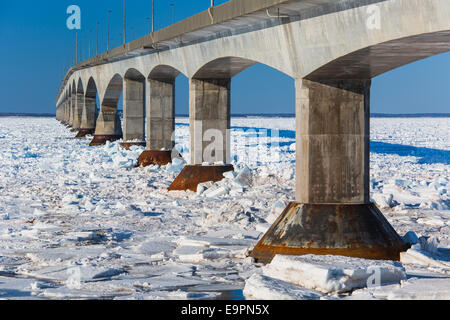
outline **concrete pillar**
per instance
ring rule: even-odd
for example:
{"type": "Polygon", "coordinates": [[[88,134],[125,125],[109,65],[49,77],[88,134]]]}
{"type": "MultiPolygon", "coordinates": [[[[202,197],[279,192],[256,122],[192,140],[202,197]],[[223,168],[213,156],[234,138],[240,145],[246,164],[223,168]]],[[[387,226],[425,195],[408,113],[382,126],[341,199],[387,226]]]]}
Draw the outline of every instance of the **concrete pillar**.
{"type": "Polygon", "coordinates": [[[370,94],[370,80],[359,80],[331,81],[322,83],[301,79],[296,81],[296,114],[296,130],[297,134],[296,145],[296,200],[301,203],[332,204],[338,203],[355,204],[369,204],[369,184],[370,94]]]}
{"type": "Polygon", "coordinates": [[[204,162],[220,162],[229,163],[230,155],[230,141],[229,137],[230,119],[230,89],[231,79],[213,79],[209,80],[199,79],[190,79],[190,126],[191,148],[191,164],[201,164],[204,162]]]}
{"type": "Polygon", "coordinates": [[[73,127],[74,116],[75,100],[75,94],[72,94],[69,99],[70,99],[69,116],[69,126],[72,127],[73,127]]]}
{"type": "Polygon", "coordinates": [[[147,112],[147,150],[159,150],[164,149],[171,150],[174,146],[174,141],[172,141],[172,135],[175,129],[175,80],[160,81],[158,80],[149,80],[147,88],[147,105],[149,106],[147,112]]]}
{"type": "Polygon", "coordinates": [[[172,138],[175,128],[175,77],[168,76],[166,79],[149,79],[146,83],[147,119],[147,133],[146,150],[142,153],[138,159],[138,166],[159,165],[166,165],[171,162],[173,156],[178,156],[178,152],[173,152],[174,142],[172,138]]]}
{"type": "Polygon", "coordinates": [[[124,81],[123,95],[124,97],[123,101],[124,117],[124,145],[130,146],[131,145],[145,145],[145,80],[134,80],[125,78],[124,81]]]}
{"type": "Polygon", "coordinates": [[[62,103],[61,108],[61,120],[60,120],[64,125],[65,121],[65,99],[62,103]]]}
{"type": "Polygon", "coordinates": [[[67,97],[64,103],[64,124],[66,124],[67,125],[69,121],[69,103],[67,97]]]}
{"type": "Polygon", "coordinates": [[[57,117],[58,121],[63,122],[64,105],[64,102],[62,102],[59,106],[57,112],[57,117]]]}
{"type": "Polygon", "coordinates": [[[371,80],[338,80],[314,81],[299,78],[296,82],[296,198],[298,202],[291,202],[252,251],[251,256],[262,262],[268,262],[277,254],[301,255],[306,254],[323,254],[340,255],[374,259],[399,259],[400,252],[407,248],[399,236],[375,205],[369,202],[369,162],[370,86],[371,80]]]}
{"type": "Polygon", "coordinates": [[[73,121],[72,129],[73,131],[77,131],[81,128],[82,115],[84,107],[84,94],[82,93],[77,93],[73,96],[75,96],[75,104],[74,108],[73,121]]]}
{"type": "Polygon", "coordinates": [[[96,96],[93,97],[89,96],[85,96],[84,99],[83,111],[82,112],[80,129],[76,137],[80,138],[84,137],[89,134],[94,134],[95,130],[96,122],[98,113],[97,110],[96,96]]]}

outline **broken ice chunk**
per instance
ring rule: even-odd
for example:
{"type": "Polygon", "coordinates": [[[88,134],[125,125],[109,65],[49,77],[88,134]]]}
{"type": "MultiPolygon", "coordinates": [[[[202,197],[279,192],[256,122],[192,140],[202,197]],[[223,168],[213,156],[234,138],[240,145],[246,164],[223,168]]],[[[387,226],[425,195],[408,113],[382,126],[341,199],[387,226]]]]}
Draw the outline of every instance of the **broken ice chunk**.
{"type": "Polygon", "coordinates": [[[243,292],[246,298],[250,300],[318,300],[323,294],[319,292],[297,286],[287,282],[266,276],[257,274],[254,274],[246,281],[244,290],[243,292]]]}
{"type": "Polygon", "coordinates": [[[405,270],[400,263],[392,261],[371,260],[341,256],[323,255],[310,255],[298,256],[276,255],[270,264],[262,268],[264,275],[272,277],[311,289],[326,293],[338,293],[347,292],[357,288],[361,288],[371,285],[381,285],[389,283],[398,283],[406,278],[405,270]],[[375,283],[372,284],[373,279],[375,283]]]}
{"type": "Polygon", "coordinates": [[[230,189],[227,188],[222,186],[216,189],[208,189],[205,193],[204,191],[204,196],[210,198],[223,196],[228,194],[230,190],[230,189]]]}

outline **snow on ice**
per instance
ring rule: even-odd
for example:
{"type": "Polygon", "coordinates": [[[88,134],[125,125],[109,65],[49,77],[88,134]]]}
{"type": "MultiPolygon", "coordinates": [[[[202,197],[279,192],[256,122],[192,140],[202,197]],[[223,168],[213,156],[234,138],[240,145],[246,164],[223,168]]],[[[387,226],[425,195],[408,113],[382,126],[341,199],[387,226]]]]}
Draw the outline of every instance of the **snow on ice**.
{"type": "Polygon", "coordinates": [[[402,263],[378,262],[382,272],[383,286],[365,288],[370,262],[359,259],[311,256],[300,258],[277,257],[271,265],[264,267],[255,263],[248,253],[289,202],[295,199],[295,124],[293,118],[232,118],[232,160],[236,170],[225,174],[225,180],[201,184],[197,192],[168,192],[167,188],[189,159],[189,131],[187,118],[176,119],[176,147],[183,157],[164,167],[135,168],[142,146],[125,150],[116,142],[100,147],[88,147],[89,139],[73,139],[74,134],[53,118],[0,118],[0,285],[0,299],[214,299],[227,297],[256,299],[404,299],[427,297],[449,299],[450,203],[450,165],[449,118],[371,119],[371,196],[397,231],[413,247],[402,255],[402,263]],[[308,270],[308,277],[302,277],[292,270],[308,270]],[[271,140],[266,134],[272,130],[275,138],[271,140]]]}

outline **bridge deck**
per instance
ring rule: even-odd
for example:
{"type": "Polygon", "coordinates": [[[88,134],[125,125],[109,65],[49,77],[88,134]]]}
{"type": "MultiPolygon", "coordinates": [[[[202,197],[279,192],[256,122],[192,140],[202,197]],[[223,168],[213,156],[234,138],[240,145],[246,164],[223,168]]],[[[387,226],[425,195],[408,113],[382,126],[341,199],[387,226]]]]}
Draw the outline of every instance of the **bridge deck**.
{"type": "Polygon", "coordinates": [[[186,46],[222,36],[226,36],[251,31],[274,23],[287,23],[294,19],[305,18],[312,13],[305,14],[308,9],[313,13],[316,6],[340,5],[336,0],[231,0],[223,4],[199,13],[186,19],[162,29],[98,55],[71,67],[64,78],[58,94],[58,98],[72,73],[78,70],[125,59],[141,55],[145,55],[181,46],[186,46]]]}

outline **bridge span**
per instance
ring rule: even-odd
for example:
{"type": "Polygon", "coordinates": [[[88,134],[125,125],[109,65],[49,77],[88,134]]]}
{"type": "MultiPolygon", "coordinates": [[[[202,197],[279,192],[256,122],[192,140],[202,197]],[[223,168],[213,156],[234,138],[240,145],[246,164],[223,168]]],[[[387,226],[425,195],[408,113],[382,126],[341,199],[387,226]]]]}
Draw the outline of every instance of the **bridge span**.
{"type": "Polygon", "coordinates": [[[406,249],[401,239],[369,198],[369,127],[371,78],[396,68],[450,50],[450,0],[232,0],[173,25],[73,66],[64,78],[56,99],[57,119],[68,125],[81,136],[93,134],[92,146],[122,138],[125,146],[136,144],[146,145],[145,163],[166,163],[171,160],[170,151],[173,147],[175,78],[182,73],[189,79],[189,100],[191,151],[190,164],[172,188],[196,189],[188,179],[218,179],[224,171],[229,170],[230,147],[229,143],[231,82],[234,76],[254,64],[263,63],[295,79],[297,144],[296,167],[296,202],[291,203],[252,251],[252,256],[262,261],[270,261],[275,254],[337,254],[378,259],[398,259],[400,251],[406,249]],[[123,129],[116,108],[122,92],[124,113],[123,129]],[[200,166],[209,161],[224,162],[223,166],[200,166]],[[217,143],[212,154],[208,149],[212,140],[211,131],[217,143]],[[100,102],[98,113],[96,102],[97,95],[100,102]]]}

